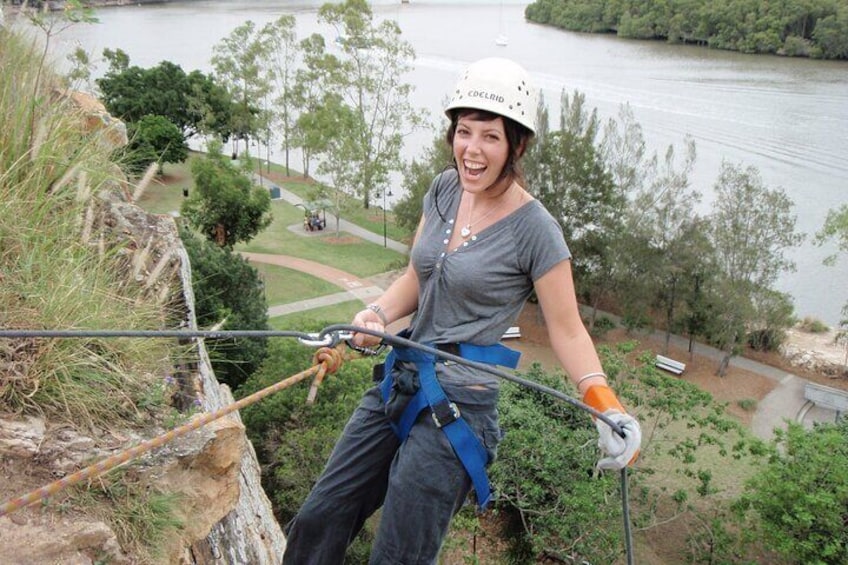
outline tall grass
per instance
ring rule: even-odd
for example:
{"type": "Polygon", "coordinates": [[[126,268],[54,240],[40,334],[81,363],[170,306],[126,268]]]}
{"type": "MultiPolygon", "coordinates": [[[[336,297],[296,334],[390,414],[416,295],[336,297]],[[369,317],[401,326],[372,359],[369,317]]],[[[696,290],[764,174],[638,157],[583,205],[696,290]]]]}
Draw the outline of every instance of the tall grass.
{"type": "MultiPolygon", "coordinates": [[[[86,115],[69,99],[62,80],[49,68],[41,68],[41,49],[33,40],[0,28],[0,327],[11,329],[148,329],[160,327],[165,321],[163,310],[125,270],[132,251],[125,242],[101,240],[95,228],[102,204],[98,194],[119,189],[123,181],[100,132],[86,131],[86,115]]],[[[163,342],[123,339],[0,339],[0,411],[42,413],[88,427],[108,426],[115,421],[146,416],[137,405],[153,381],[163,377],[170,352],[163,342]]]]}

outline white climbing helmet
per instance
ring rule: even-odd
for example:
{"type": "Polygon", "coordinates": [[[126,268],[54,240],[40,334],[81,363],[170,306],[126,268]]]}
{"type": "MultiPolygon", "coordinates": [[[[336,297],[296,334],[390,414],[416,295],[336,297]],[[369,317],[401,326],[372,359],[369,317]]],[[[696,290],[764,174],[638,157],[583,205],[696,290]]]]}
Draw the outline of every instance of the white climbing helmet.
{"type": "Polygon", "coordinates": [[[531,84],[529,73],[522,67],[509,59],[499,58],[486,58],[473,63],[467,67],[460,77],[450,101],[444,111],[450,117],[450,111],[457,108],[468,108],[488,111],[511,119],[527,128],[535,134],[538,90],[531,84]]]}

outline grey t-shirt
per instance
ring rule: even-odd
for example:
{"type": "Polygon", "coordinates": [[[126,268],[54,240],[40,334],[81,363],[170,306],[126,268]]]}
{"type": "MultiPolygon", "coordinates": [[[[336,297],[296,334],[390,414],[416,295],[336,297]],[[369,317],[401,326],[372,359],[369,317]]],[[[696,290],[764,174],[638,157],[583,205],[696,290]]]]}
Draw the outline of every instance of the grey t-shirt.
{"type": "Polygon", "coordinates": [[[435,178],[424,200],[423,213],[426,220],[411,253],[411,260],[419,280],[418,308],[411,325],[413,340],[425,343],[467,342],[482,345],[496,344],[503,334],[514,322],[533,289],[533,283],[558,263],[571,257],[561,227],[540,202],[532,200],[504,218],[474,235],[456,249],[450,250],[447,245],[453,230],[458,228],[455,219],[462,192],[456,171],[450,169],[435,178]]]}

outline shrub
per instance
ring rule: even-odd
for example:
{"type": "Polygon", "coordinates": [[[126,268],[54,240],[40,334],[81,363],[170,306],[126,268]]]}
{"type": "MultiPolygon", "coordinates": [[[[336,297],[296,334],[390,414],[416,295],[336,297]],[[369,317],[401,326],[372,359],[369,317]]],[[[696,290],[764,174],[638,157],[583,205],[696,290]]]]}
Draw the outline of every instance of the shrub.
{"type": "Polygon", "coordinates": [[[778,429],[768,464],[748,483],[746,491],[737,504],[740,513],[753,512],[751,523],[760,525],[757,532],[766,544],[795,563],[814,563],[826,565],[836,565],[848,562],[848,530],[845,525],[848,502],[848,466],[836,462],[848,460],[848,419],[836,424],[818,424],[810,431],[795,423],[790,423],[786,431],[778,429]]]}
{"type": "Polygon", "coordinates": [[[810,333],[827,333],[831,328],[818,319],[810,317],[806,317],[798,323],[798,327],[800,330],[810,333]]]}
{"type": "Polygon", "coordinates": [[[754,399],[741,399],[737,401],[737,405],[743,410],[747,412],[752,412],[756,409],[757,405],[757,401],[754,399]]]}

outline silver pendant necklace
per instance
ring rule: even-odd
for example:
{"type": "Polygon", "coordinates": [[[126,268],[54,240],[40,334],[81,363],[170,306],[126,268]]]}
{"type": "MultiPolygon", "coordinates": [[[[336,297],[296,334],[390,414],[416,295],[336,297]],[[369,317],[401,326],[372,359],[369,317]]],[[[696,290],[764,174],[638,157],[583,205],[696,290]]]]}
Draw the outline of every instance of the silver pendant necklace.
{"type": "Polygon", "coordinates": [[[460,228],[460,234],[463,239],[468,239],[472,234],[472,226],[479,223],[487,218],[503,207],[507,200],[507,192],[513,187],[511,186],[503,193],[501,202],[494,207],[481,217],[475,220],[471,221],[471,218],[473,214],[473,209],[469,215],[469,222],[460,228]]]}

